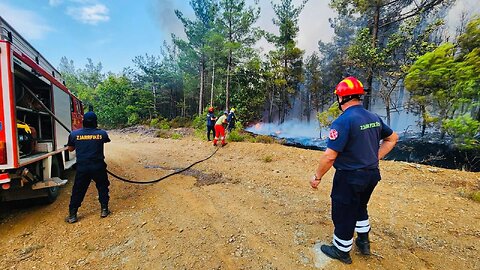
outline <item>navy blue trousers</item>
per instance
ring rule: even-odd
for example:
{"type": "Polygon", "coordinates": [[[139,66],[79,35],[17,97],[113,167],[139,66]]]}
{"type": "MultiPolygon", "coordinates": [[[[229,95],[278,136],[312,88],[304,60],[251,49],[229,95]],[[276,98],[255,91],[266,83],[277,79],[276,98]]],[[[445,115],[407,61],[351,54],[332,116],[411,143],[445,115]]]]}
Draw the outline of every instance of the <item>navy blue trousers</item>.
{"type": "Polygon", "coordinates": [[[353,171],[337,170],[334,177],[331,195],[332,203],[332,219],[335,227],[334,236],[344,241],[343,245],[339,243],[336,243],[348,249],[352,248],[350,242],[353,237],[357,221],[364,221],[368,220],[368,211],[367,206],[372,193],[381,177],[378,169],[362,170],[353,171]]]}
{"type": "Polygon", "coordinates": [[[213,137],[215,137],[215,131],[214,126],[211,126],[207,125],[207,138],[209,142],[210,140],[210,134],[211,130],[213,134],[213,137]]]}
{"type": "Polygon", "coordinates": [[[73,185],[70,203],[69,208],[72,209],[79,208],[83,200],[88,189],[89,185],[92,179],[96,183],[96,187],[98,192],[98,198],[101,205],[108,205],[109,199],[109,188],[110,183],[107,175],[106,168],[97,169],[89,170],[84,169],[80,170],[77,168],[74,185],[73,185]]]}

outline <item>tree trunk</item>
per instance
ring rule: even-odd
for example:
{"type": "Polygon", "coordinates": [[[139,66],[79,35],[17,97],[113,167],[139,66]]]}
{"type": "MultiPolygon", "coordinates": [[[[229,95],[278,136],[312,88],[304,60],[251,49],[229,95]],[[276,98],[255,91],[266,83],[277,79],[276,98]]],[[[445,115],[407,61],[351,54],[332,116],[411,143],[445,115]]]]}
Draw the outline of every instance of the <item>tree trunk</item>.
{"type": "MultiPolygon", "coordinates": [[[[373,74],[373,68],[374,67],[370,66],[367,71],[367,78],[365,88],[366,94],[364,100],[364,106],[367,110],[370,109],[371,99],[372,94],[373,74]]],[[[377,44],[378,37],[379,23],[380,11],[380,7],[378,4],[375,8],[373,25],[372,26],[372,48],[376,48],[377,44]]]]}
{"type": "Polygon", "coordinates": [[[158,114],[157,113],[157,106],[156,89],[155,83],[156,82],[152,81],[152,85],[153,99],[153,113],[155,118],[158,114]]]}
{"type": "Polygon", "coordinates": [[[174,92],[172,88],[170,90],[170,115],[171,119],[175,118],[176,117],[175,102],[174,92]]]}
{"type": "Polygon", "coordinates": [[[215,62],[213,62],[212,79],[211,89],[210,102],[210,106],[213,107],[214,105],[213,101],[214,99],[214,87],[215,71],[215,62]]]}
{"type": "Polygon", "coordinates": [[[387,125],[390,126],[391,122],[391,116],[390,107],[390,103],[387,103],[386,106],[386,111],[387,125]]]}
{"type": "Polygon", "coordinates": [[[477,121],[480,121],[480,106],[477,106],[476,109],[477,109],[476,118],[477,121]]]}
{"type": "Polygon", "coordinates": [[[181,112],[182,116],[182,117],[186,117],[186,94],[184,90],[183,93],[183,99],[182,114],[181,112]]]}
{"type": "Polygon", "coordinates": [[[231,50],[229,53],[227,65],[226,78],[226,95],[225,106],[226,106],[225,110],[228,110],[229,106],[229,98],[230,92],[229,94],[230,83],[230,79],[231,63],[232,59],[231,50]]]}
{"type": "Polygon", "coordinates": [[[269,106],[268,121],[270,123],[274,122],[273,121],[273,107],[274,95],[272,91],[272,94],[270,95],[269,104],[270,102],[269,106]]]}
{"type": "Polygon", "coordinates": [[[426,128],[427,122],[426,124],[425,114],[426,110],[425,106],[422,105],[421,107],[422,123],[421,137],[424,137],[426,129],[426,128]]]}
{"type": "Polygon", "coordinates": [[[200,69],[200,83],[199,100],[198,115],[201,115],[203,110],[203,101],[204,83],[204,64],[203,57],[204,59],[203,55],[201,58],[200,69]]]}

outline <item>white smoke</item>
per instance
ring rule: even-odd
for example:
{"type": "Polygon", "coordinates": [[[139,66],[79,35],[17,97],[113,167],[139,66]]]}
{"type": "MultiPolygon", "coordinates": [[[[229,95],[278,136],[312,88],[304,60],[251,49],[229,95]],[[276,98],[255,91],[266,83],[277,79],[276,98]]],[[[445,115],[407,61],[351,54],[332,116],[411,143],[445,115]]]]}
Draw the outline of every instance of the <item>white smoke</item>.
{"type": "MultiPolygon", "coordinates": [[[[307,122],[303,122],[297,119],[291,119],[281,124],[273,123],[257,123],[257,124],[247,128],[246,130],[253,133],[261,135],[275,136],[279,138],[319,138],[320,132],[318,121],[314,120],[308,123],[307,122]]],[[[325,136],[327,134],[321,134],[325,136]]]]}

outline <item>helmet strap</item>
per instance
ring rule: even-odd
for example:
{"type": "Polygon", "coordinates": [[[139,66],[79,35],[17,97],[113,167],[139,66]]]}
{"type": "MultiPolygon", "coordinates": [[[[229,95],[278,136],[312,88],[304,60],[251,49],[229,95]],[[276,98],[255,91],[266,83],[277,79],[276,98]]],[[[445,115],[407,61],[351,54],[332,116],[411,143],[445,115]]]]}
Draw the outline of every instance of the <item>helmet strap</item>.
{"type": "Polygon", "coordinates": [[[340,103],[339,98],[339,97],[337,94],[337,100],[339,108],[343,113],[343,110],[341,106],[350,101],[353,99],[358,99],[360,101],[362,100],[360,96],[361,95],[351,95],[342,97],[342,101],[340,103]]]}

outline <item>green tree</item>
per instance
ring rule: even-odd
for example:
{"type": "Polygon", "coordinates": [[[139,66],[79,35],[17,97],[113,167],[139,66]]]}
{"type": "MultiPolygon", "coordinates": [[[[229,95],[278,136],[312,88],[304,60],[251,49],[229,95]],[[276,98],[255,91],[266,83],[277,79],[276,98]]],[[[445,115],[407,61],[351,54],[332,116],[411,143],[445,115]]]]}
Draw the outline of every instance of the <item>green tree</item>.
{"type": "Polygon", "coordinates": [[[447,43],[440,46],[432,52],[427,53],[419,58],[412,66],[409,70],[408,74],[405,79],[405,86],[410,93],[413,103],[412,105],[416,107],[422,118],[422,136],[424,135],[428,122],[428,115],[434,115],[433,111],[439,111],[435,114],[438,114],[440,123],[443,119],[451,118],[453,116],[455,107],[457,104],[459,96],[452,90],[455,83],[455,74],[456,64],[454,61],[454,44],[447,43]]]}
{"type": "Polygon", "coordinates": [[[367,23],[366,28],[369,31],[361,31],[359,39],[365,43],[359,44],[363,47],[365,54],[362,54],[362,50],[357,50],[359,58],[351,60],[359,65],[364,65],[362,68],[366,75],[366,79],[365,88],[367,93],[364,100],[365,106],[368,110],[371,102],[372,86],[373,80],[377,73],[379,56],[377,48],[383,44],[383,39],[388,39],[388,36],[395,33],[401,22],[409,18],[420,15],[424,18],[439,7],[444,6],[448,6],[453,0],[421,0],[417,1],[411,0],[396,1],[386,0],[331,0],[330,6],[336,10],[340,16],[349,16],[356,15],[364,18],[367,23]],[[374,55],[373,59],[367,58],[374,55]],[[362,60],[368,60],[364,63],[362,60]]]}
{"type": "Polygon", "coordinates": [[[94,104],[95,110],[99,118],[99,122],[107,127],[115,127],[136,124],[140,119],[144,119],[148,114],[152,98],[150,91],[134,88],[131,81],[129,81],[127,77],[123,76],[110,75],[110,76],[97,86],[97,90],[98,94],[94,104]]]}
{"type": "MultiPolygon", "coordinates": [[[[175,37],[174,38],[174,42],[183,52],[185,57],[193,57],[198,63],[198,72],[200,79],[199,84],[198,107],[198,114],[201,114],[204,107],[205,80],[206,72],[206,65],[208,60],[206,56],[207,41],[211,31],[213,31],[218,9],[217,2],[210,0],[190,0],[190,4],[195,14],[195,20],[192,20],[185,17],[181,11],[175,10],[176,15],[182,23],[187,37],[187,41],[183,41],[175,37]]],[[[189,85],[189,82],[184,85],[189,85]]]]}
{"type": "Polygon", "coordinates": [[[403,21],[398,31],[392,34],[388,38],[387,43],[384,48],[379,48],[378,61],[375,65],[379,67],[376,79],[379,83],[379,89],[378,93],[385,106],[387,124],[390,126],[391,112],[400,109],[400,105],[403,101],[401,100],[403,95],[398,96],[399,90],[404,79],[411,65],[422,55],[433,50],[437,46],[432,42],[430,42],[430,36],[444,23],[441,21],[436,21],[425,27],[420,27],[423,21],[417,16],[416,16],[403,21]]]}
{"type": "Polygon", "coordinates": [[[458,42],[460,49],[460,55],[458,56],[462,61],[458,62],[456,75],[457,83],[456,87],[458,92],[462,92],[463,94],[461,113],[466,113],[469,109],[472,113],[472,116],[478,121],[480,121],[480,17],[476,16],[467,25],[465,32],[458,38],[458,42]]]}
{"type": "Polygon", "coordinates": [[[160,60],[158,57],[146,54],[143,56],[136,56],[132,61],[136,68],[134,75],[134,80],[137,86],[142,88],[151,90],[152,95],[152,99],[151,103],[153,108],[153,113],[149,118],[158,116],[158,105],[157,98],[158,90],[161,86],[161,77],[162,77],[160,60]]]}
{"type": "Polygon", "coordinates": [[[253,122],[261,118],[266,100],[266,81],[262,75],[265,73],[261,59],[258,57],[238,66],[236,72],[237,78],[232,86],[233,91],[232,99],[232,103],[236,105],[236,114],[242,124],[253,122]]]}
{"type": "Polygon", "coordinates": [[[74,64],[73,60],[69,60],[65,57],[62,57],[60,62],[59,69],[65,79],[67,87],[86,105],[92,105],[96,97],[96,88],[100,82],[104,79],[105,76],[102,72],[102,63],[93,64],[92,60],[88,58],[84,69],[80,69],[76,70],[74,64]]]}
{"type": "Polygon", "coordinates": [[[277,51],[270,54],[270,60],[275,67],[281,65],[282,68],[278,70],[282,76],[281,80],[276,80],[276,86],[280,89],[279,120],[280,124],[284,122],[287,111],[290,106],[290,96],[296,92],[299,84],[303,79],[302,57],[304,52],[297,47],[295,39],[299,33],[298,20],[300,14],[308,0],[303,0],[299,7],[295,7],[292,0],[281,0],[280,4],[271,3],[276,16],[273,20],[274,24],[279,27],[279,36],[271,34],[267,35],[268,40],[274,43],[277,51]]]}
{"type": "Polygon", "coordinates": [[[480,132],[480,121],[474,120],[470,115],[466,114],[457,117],[453,119],[448,119],[444,121],[444,128],[447,133],[454,138],[454,142],[461,148],[471,149],[472,148],[480,148],[479,140],[474,137],[480,132]]]}
{"type": "MultiPolygon", "coordinates": [[[[260,9],[246,6],[245,0],[220,0],[220,9],[221,11],[219,17],[220,31],[223,35],[226,42],[225,45],[227,52],[225,82],[225,109],[229,108],[231,81],[236,65],[240,63],[242,59],[246,58],[248,59],[250,55],[254,55],[252,47],[259,39],[259,30],[252,25],[259,19],[260,9]]],[[[256,0],[254,5],[258,5],[258,0],[256,0]]]]}
{"type": "Polygon", "coordinates": [[[335,119],[342,113],[339,107],[338,102],[336,102],[330,106],[327,110],[317,113],[317,118],[319,122],[319,131],[320,129],[319,137],[322,138],[322,129],[329,128],[332,124],[335,119]]]}
{"type": "Polygon", "coordinates": [[[354,40],[352,37],[355,36],[355,31],[361,24],[360,20],[350,16],[340,16],[339,18],[331,19],[330,22],[335,34],[332,42],[326,43],[320,41],[318,42],[320,54],[320,68],[322,76],[321,87],[322,90],[320,102],[320,109],[323,109],[326,105],[330,106],[335,98],[332,93],[338,83],[344,78],[353,74],[356,74],[356,76],[361,77],[358,70],[349,62],[348,53],[348,49],[354,40]]]}
{"type": "Polygon", "coordinates": [[[323,104],[323,100],[326,96],[322,90],[322,86],[321,65],[320,58],[317,53],[313,53],[306,59],[305,68],[305,73],[306,81],[305,85],[307,90],[306,104],[304,114],[306,115],[308,123],[310,120],[310,113],[313,107],[314,110],[318,112],[323,104]]]}

